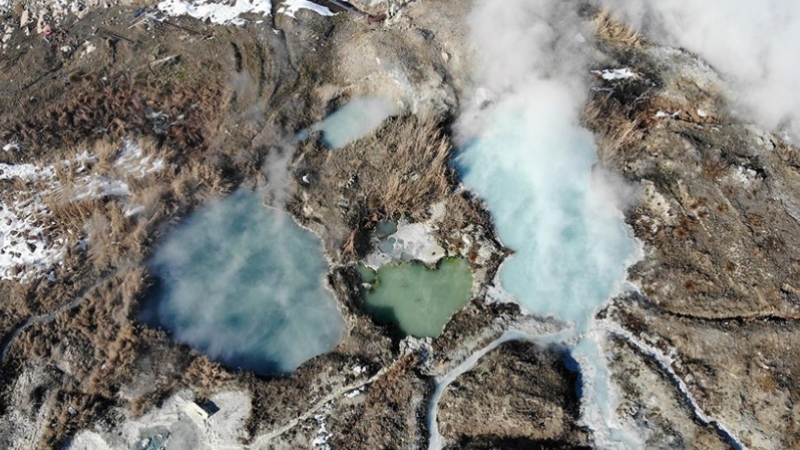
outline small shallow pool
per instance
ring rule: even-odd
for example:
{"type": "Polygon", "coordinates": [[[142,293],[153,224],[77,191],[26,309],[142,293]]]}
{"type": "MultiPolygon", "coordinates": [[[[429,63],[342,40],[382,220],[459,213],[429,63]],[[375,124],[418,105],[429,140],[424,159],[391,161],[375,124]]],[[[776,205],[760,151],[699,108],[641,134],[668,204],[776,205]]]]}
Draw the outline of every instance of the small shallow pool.
{"type": "Polygon", "coordinates": [[[396,326],[403,334],[418,337],[435,337],[441,334],[444,327],[451,317],[469,301],[472,283],[472,275],[467,261],[462,258],[441,259],[436,269],[430,269],[423,264],[406,262],[381,266],[376,272],[362,265],[358,268],[364,283],[372,283],[371,289],[365,290],[365,303],[367,312],[379,322],[396,326]]]}
{"type": "Polygon", "coordinates": [[[340,340],[344,322],[333,297],[324,286],[328,265],[322,254],[318,237],[297,225],[291,218],[281,212],[263,207],[258,195],[242,190],[221,201],[214,201],[203,207],[170,232],[156,249],[149,266],[158,281],[153,293],[143,307],[142,318],[146,323],[168,329],[176,341],[186,344],[233,368],[237,367],[263,374],[291,372],[306,360],[331,350],[340,340]]]}
{"type": "Polygon", "coordinates": [[[380,126],[383,121],[394,113],[394,107],[391,102],[383,98],[371,97],[366,97],[352,100],[331,114],[320,122],[311,127],[311,131],[322,131],[322,143],[327,147],[333,149],[342,147],[369,134],[380,126]]]}

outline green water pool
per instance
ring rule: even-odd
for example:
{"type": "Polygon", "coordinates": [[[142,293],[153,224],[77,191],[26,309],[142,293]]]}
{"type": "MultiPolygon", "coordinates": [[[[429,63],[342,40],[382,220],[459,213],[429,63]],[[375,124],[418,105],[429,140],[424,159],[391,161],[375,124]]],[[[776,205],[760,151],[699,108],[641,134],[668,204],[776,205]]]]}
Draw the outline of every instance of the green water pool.
{"type": "Polygon", "coordinates": [[[441,260],[435,269],[431,269],[420,263],[404,263],[384,265],[376,271],[361,265],[358,269],[364,283],[373,283],[370,289],[364,291],[366,311],[379,322],[396,326],[403,334],[418,337],[435,337],[441,334],[445,325],[454,314],[469,301],[472,282],[472,274],[467,261],[462,258],[450,258],[441,260]]]}

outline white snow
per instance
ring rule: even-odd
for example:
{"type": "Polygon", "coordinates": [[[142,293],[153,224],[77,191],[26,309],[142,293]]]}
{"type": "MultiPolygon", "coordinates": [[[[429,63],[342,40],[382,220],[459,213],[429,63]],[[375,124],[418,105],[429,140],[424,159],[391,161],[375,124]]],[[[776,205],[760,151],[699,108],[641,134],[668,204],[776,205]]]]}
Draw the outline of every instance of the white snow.
{"type": "Polygon", "coordinates": [[[100,176],[88,177],[82,180],[86,183],[72,199],[78,201],[95,198],[99,198],[107,196],[118,197],[122,197],[130,195],[130,189],[128,184],[119,180],[115,180],[100,176]]]}
{"type": "Polygon", "coordinates": [[[602,78],[607,81],[614,81],[624,79],[633,78],[638,76],[632,69],[628,68],[622,68],[618,69],[597,70],[591,72],[598,75],[602,78]]]}
{"type": "Polygon", "coordinates": [[[26,199],[16,194],[10,203],[0,202],[0,279],[11,280],[25,280],[35,273],[42,273],[61,259],[64,249],[54,244],[62,244],[63,240],[59,239],[55,242],[50,241],[47,236],[47,227],[44,222],[49,212],[38,195],[26,199]],[[27,269],[17,273],[16,267],[23,267],[27,269]]]}
{"type": "Polygon", "coordinates": [[[295,13],[302,9],[306,9],[311,10],[323,16],[331,16],[336,15],[329,8],[307,0],[287,0],[278,8],[278,13],[280,13],[295,18],[295,13]]]}
{"type": "Polygon", "coordinates": [[[164,162],[162,158],[158,158],[151,161],[149,156],[144,156],[141,147],[136,143],[132,141],[125,141],[122,152],[115,163],[115,166],[120,167],[135,176],[143,177],[149,174],[163,170],[164,166],[164,162]]]}
{"type": "Polygon", "coordinates": [[[361,386],[363,387],[348,392],[344,394],[344,397],[349,398],[354,398],[364,393],[366,389],[365,386],[361,386]]]}
{"type": "MultiPolygon", "coordinates": [[[[3,146],[2,149],[7,152],[12,151],[20,151],[21,149],[20,145],[17,143],[10,143],[3,146]]],[[[1,5],[2,5],[2,0],[0,0],[0,4],[1,5]]]]}
{"type": "Polygon", "coordinates": [[[207,19],[216,24],[226,25],[230,24],[240,26],[246,21],[239,16],[246,13],[261,14],[265,16],[270,14],[272,6],[270,0],[235,0],[227,2],[216,2],[205,0],[182,1],[178,0],[167,0],[158,4],[157,8],[166,15],[173,16],[187,15],[202,20],[207,19]]]}
{"type": "MultiPolygon", "coordinates": [[[[63,237],[50,236],[56,225],[49,222],[50,211],[42,200],[42,196],[64,192],[64,188],[56,179],[54,165],[38,166],[34,164],[0,164],[0,181],[22,180],[26,182],[40,182],[28,190],[18,190],[10,198],[0,201],[0,279],[26,281],[32,276],[51,273],[50,280],[55,276],[52,267],[61,261],[67,242],[63,237]]],[[[72,159],[60,162],[65,166],[77,165],[75,172],[82,175],[74,179],[74,191],[67,193],[69,201],[79,201],[107,196],[124,197],[131,195],[129,184],[121,180],[89,173],[87,164],[97,162],[97,157],[86,150],[72,159]]],[[[113,165],[125,174],[138,178],[160,171],[164,168],[164,160],[145,156],[138,145],[130,141],[125,143],[122,152],[113,165]]],[[[126,214],[134,215],[143,211],[142,207],[126,206],[126,214]]]]}
{"type": "Polygon", "coordinates": [[[49,167],[41,168],[32,164],[10,164],[0,163],[0,180],[8,180],[18,178],[28,181],[32,181],[41,178],[52,178],[54,174],[53,168],[49,167]]]}
{"type": "MultiPolygon", "coordinates": [[[[332,448],[327,442],[333,436],[327,429],[326,418],[326,414],[316,414],[314,418],[319,427],[316,435],[312,441],[312,449],[328,450],[332,450],[332,448]]],[[[328,413],[332,408],[332,403],[327,403],[324,408],[328,413]]]]}
{"type": "Polygon", "coordinates": [[[655,115],[655,118],[659,119],[671,117],[672,119],[679,117],[682,111],[683,110],[679,110],[673,113],[668,112],[663,110],[659,110],[655,115]]]}
{"type": "Polygon", "coordinates": [[[737,165],[732,172],[731,177],[738,182],[743,184],[747,187],[751,186],[758,178],[758,174],[755,170],[737,165]]]}
{"type": "Polygon", "coordinates": [[[125,217],[129,217],[137,215],[145,211],[145,207],[141,205],[129,205],[125,207],[124,212],[125,217]]]}

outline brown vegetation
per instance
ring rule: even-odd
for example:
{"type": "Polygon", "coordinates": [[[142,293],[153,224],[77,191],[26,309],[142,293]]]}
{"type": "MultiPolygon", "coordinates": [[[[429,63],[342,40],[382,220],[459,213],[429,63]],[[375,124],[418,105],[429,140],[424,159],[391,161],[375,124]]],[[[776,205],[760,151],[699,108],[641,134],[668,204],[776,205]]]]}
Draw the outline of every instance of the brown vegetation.
{"type": "Polygon", "coordinates": [[[597,28],[596,33],[597,38],[601,41],[619,48],[641,48],[647,43],[644,37],[639,34],[634,28],[629,25],[625,24],[614,17],[608,8],[604,8],[595,15],[593,22],[597,28]]]}
{"type": "Polygon", "coordinates": [[[100,81],[95,73],[85,77],[71,87],[74,93],[35,109],[29,117],[3,126],[0,132],[0,142],[22,142],[27,151],[42,154],[42,150],[62,148],[76,145],[88,139],[99,137],[118,139],[133,135],[151,136],[176,149],[188,151],[207,146],[209,142],[209,124],[217,120],[220,112],[219,104],[223,99],[221,85],[204,79],[195,86],[185,86],[179,90],[173,89],[173,80],[141,73],[132,79],[120,77],[107,82],[100,81]]]}
{"type": "Polygon", "coordinates": [[[452,205],[469,209],[475,206],[465,199],[459,200],[452,194],[456,185],[455,174],[448,164],[453,147],[436,122],[411,116],[390,119],[375,133],[335,150],[325,149],[316,141],[307,142],[299,153],[294,169],[297,176],[309,175],[313,177],[308,185],[302,183],[300,192],[291,199],[286,207],[303,221],[322,221],[333,241],[339,243],[336,254],[343,253],[346,258],[355,258],[365,250],[366,234],[379,220],[404,218],[410,221],[422,221],[429,217],[429,205],[444,200],[453,200],[452,205]],[[308,218],[307,207],[317,215],[308,218]]]}
{"type": "Polygon", "coordinates": [[[391,120],[378,132],[338,150],[328,153],[333,172],[328,174],[338,180],[348,180],[344,187],[357,190],[366,201],[368,216],[375,215],[382,218],[407,217],[424,220],[432,200],[443,198],[453,188],[453,179],[447,163],[453,148],[448,139],[444,137],[438,125],[434,122],[411,117],[391,120]],[[348,187],[349,181],[357,176],[357,181],[348,187]],[[379,176],[372,177],[370,171],[379,176]]]}
{"type": "Polygon", "coordinates": [[[603,163],[607,163],[635,148],[639,144],[644,133],[642,126],[644,121],[643,112],[637,111],[626,112],[623,105],[606,97],[601,97],[590,100],[583,111],[582,121],[588,128],[594,132],[597,139],[598,157],[603,163]]]}

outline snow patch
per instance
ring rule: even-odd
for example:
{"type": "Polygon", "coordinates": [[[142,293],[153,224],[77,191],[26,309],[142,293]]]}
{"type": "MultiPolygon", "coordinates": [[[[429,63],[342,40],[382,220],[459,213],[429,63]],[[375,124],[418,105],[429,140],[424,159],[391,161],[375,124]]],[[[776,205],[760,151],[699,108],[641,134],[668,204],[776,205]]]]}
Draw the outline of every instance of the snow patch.
{"type": "MultiPolygon", "coordinates": [[[[313,416],[319,427],[316,435],[312,441],[312,449],[331,450],[333,449],[327,442],[333,435],[327,429],[327,425],[326,421],[327,415],[324,413],[313,416]]],[[[323,409],[329,413],[332,409],[332,403],[328,402],[323,409]]]]}
{"type": "Polygon", "coordinates": [[[613,81],[639,77],[637,76],[639,75],[629,68],[621,68],[619,69],[595,70],[592,73],[599,76],[603,79],[607,81],[613,81]]]}
{"type": "Polygon", "coordinates": [[[64,249],[58,244],[63,244],[63,239],[57,239],[54,243],[47,237],[49,226],[45,223],[50,213],[39,196],[35,196],[27,198],[16,196],[8,203],[0,202],[0,279],[24,281],[35,274],[44,272],[60,260],[63,255],[64,249]]]}
{"type": "Polygon", "coordinates": [[[366,388],[367,387],[363,386],[362,387],[348,392],[344,394],[344,397],[349,398],[354,398],[365,393],[366,388]]]}
{"type": "Polygon", "coordinates": [[[331,16],[336,15],[329,8],[307,0],[287,0],[278,8],[278,13],[286,15],[295,18],[295,13],[302,9],[307,9],[313,11],[322,16],[331,16]]]}
{"type": "Polygon", "coordinates": [[[164,161],[161,157],[151,160],[149,156],[144,156],[141,147],[136,143],[132,141],[125,141],[122,152],[115,163],[115,166],[122,168],[133,175],[141,178],[149,174],[161,171],[164,167],[164,161]]]}
{"type": "Polygon", "coordinates": [[[663,110],[659,110],[655,115],[654,117],[658,119],[668,118],[672,118],[674,119],[679,117],[683,110],[679,110],[673,113],[668,112],[663,110]]]}
{"type": "MultiPolygon", "coordinates": [[[[18,143],[14,142],[15,143],[10,143],[3,146],[2,148],[4,152],[14,151],[18,152],[21,151],[21,147],[18,143]]],[[[0,0],[0,5],[1,3],[4,0],[0,0]]]]}
{"type": "Polygon", "coordinates": [[[169,16],[176,16],[187,15],[200,20],[208,20],[213,23],[224,25],[230,24],[240,26],[247,22],[239,16],[246,13],[270,15],[272,6],[270,0],[234,0],[230,2],[216,2],[205,0],[193,0],[189,1],[173,0],[166,0],[157,5],[158,10],[169,16]]]}
{"type": "Polygon", "coordinates": [[[746,187],[750,187],[754,182],[758,180],[758,174],[755,170],[737,165],[731,174],[732,178],[746,187]]]}
{"type": "MultiPolygon", "coordinates": [[[[60,263],[67,243],[64,238],[50,235],[57,227],[49,218],[51,213],[41,197],[52,194],[63,193],[65,188],[58,182],[54,165],[40,166],[33,164],[10,164],[0,163],[0,181],[20,180],[40,183],[27,190],[20,190],[8,198],[0,201],[0,279],[26,281],[36,275],[51,273],[50,280],[54,277],[53,266],[60,263]]],[[[84,174],[74,179],[74,189],[68,196],[69,201],[80,201],[108,196],[115,197],[125,197],[131,194],[129,185],[124,181],[94,174],[87,174],[88,165],[99,160],[92,152],[85,151],[72,159],[60,162],[64,166],[74,166],[76,174],[84,174]]],[[[144,155],[140,147],[135,143],[128,141],[124,145],[121,153],[113,165],[134,177],[139,178],[163,170],[164,162],[162,158],[154,159],[144,155]]],[[[142,212],[144,208],[128,206],[125,215],[134,215],[142,212]]]]}
{"type": "Polygon", "coordinates": [[[127,183],[120,181],[98,176],[88,177],[82,180],[85,184],[80,188],[78,193],[72,199],[78,201],[109,196],[116,197],[130,196],[130,189],[127,183]]]}
{"type": "Polygon", "coordinates": [[[10,164],[0,163],[0,180],[9,180],[17,178],[27,181],[32,181],[43,178],[51,178],[55,175],[53,169],[50,167],[41,168],[32,164],[10,164]]]}

